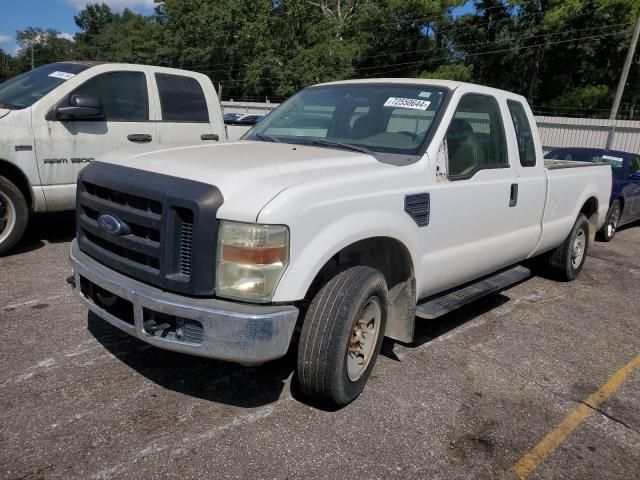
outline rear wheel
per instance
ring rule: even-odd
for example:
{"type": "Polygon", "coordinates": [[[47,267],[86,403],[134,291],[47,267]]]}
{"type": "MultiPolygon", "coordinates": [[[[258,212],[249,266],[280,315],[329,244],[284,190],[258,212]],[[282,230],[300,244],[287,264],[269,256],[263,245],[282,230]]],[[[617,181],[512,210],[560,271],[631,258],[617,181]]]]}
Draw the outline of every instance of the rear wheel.
{"type": "Polygon", "coordinates": [[[580,214],[577,219],[570,233],[564,242],[555,249],[548,253],[546,260],[547,265],[552,275],[558,279],[564,281],[571,281],[575,279],[583,267],[588,252],[589,224],[585,214],[580,214]]]}
{"type": "Polygon", "coordinates": [[[7,253],[21,238],[26,228],[28,221],[28,209],[26,201],[20,190],[10,181],[0,176],[0,255],[7,253]]]}
{"type": "Polygon", "coordinates": [[[376,361],[383,339],[387,320],[388,294],[384,276],[373,267],[355,266],[339,273],[324,286],[313,299],[303,324],[298,350],[297,378],[303,393],[317,401],[332,406],[342,406],[351,402],[362,392],[376,361]]]}
{"type": "Polygon", "coordinates": [[[616,200],[613,204],[609,210],[606,220],[605,224],[602,228],[598,233],[598,239],[605,242],[608,242],[612,240],[617,230],[622,211],[620,200],[616,200]]]}

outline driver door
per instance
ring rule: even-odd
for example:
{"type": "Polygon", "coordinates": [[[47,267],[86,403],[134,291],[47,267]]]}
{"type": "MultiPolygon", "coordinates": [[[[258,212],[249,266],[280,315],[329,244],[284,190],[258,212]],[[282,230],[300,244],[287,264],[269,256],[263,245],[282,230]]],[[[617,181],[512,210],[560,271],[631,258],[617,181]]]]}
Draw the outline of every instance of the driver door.
{"type": "Polygon", "coordinates": [[[70,93],[57,101],[56,106],[68,104],[71,95],[84,95],[97,98],[101,101],[105,118],[95,119],[57,120],[55,113],[55,107],[47,112],[46,117],[34,122],[34,133],[38,166],[48,209],[53,210],[73,209],[75,205],[75,189],[77,176],[82,168],[105,153],[126,147],[145,146],[156,143],[156,127],[153,103],[149,97],[150,88],[148,75],[145,68],[107,72],[96,75],[78,86],[70,93]]]}

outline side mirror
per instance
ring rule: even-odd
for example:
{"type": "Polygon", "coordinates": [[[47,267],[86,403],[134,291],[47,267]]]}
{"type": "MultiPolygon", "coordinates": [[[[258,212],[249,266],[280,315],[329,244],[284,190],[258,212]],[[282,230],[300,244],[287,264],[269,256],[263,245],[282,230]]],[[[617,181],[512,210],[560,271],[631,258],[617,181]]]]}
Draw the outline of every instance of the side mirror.
{"type": "Polygon", "coordinates": [[[84,95],[72,95],[70,99],[69,106],[58,107],[56,111],[56,119],[61,120],[100,119],[104,117],[104,112],[101,100],[96,97],[84,95]]]}
{"type": "Polygon", "coordinates": [[[630,174],[629,179],[632,180],[636,181],[640,181],[640,170],[639,170],[630,174]]]}

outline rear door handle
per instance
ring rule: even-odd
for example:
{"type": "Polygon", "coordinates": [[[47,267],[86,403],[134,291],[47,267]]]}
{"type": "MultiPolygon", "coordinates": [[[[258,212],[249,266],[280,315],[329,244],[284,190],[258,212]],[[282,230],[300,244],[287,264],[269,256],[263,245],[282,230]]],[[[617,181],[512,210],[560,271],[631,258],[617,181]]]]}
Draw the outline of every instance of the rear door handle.
{"type": "Polygon", "coordinates": [[[511,185],[510,194],[510,198],[509,207],[514,207],[517,205],[518,197],[518,184],[513,184],[511,185]]]}
{"type": "Polygon", "coordinates": [[[152,136],[148,134],[131,134],[127,136],[128,140],[135,143],[147,143],[152,141],[152,136]]]}
{"type": "Polygon", "coordinates": [[[219,141],[219,135],[217,134],[202,134],[200,138],[204,141],[219,141]]]}

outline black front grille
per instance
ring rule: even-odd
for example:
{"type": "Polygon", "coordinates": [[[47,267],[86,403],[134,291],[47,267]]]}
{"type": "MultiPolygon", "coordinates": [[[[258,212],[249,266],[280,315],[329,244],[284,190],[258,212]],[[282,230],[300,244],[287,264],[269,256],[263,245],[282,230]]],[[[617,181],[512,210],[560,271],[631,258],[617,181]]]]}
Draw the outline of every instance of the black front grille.
{"type": "Polygon", "coordinates": [[[180,272],[185,275],[191,275],[193,235],[193,220],[191,212],[183,212],[182,217],[180,236],[180,253],[179,262],[180,272]]]}
{"type": "Polygon", "coordinates": [[[83,170],[78,180],[77,211],[78,244],[83,251],[102,263],[124,274],[164,289],[197,296],[208,296],[214,293],[215,254],[217,231],[216,211],[222,203],[222,196],[216,187],[192,181],[99,162],[95,162],[83,170]],[[122,231],[108,233],[100,224],[100,217],[103,213],[118,220],[122,231]]]}

